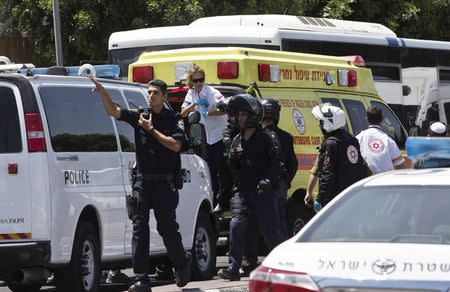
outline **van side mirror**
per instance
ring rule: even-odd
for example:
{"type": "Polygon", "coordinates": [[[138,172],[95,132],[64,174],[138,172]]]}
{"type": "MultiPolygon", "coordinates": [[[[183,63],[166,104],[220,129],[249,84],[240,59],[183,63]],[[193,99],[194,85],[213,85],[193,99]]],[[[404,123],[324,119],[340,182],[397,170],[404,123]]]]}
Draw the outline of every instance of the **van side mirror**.
{"type": "Polygon", "coordinates": [[[408,96],[411,92],[411,88],[409,86],[405,85],[404,86],[403,84],[402,89],[403,96],[408,96]]]}
{"type": "Polygon", "coordinates": [[[190,147],[194,148],[205,144],[206,142],[206,132],[205,127],[203,124],[197,123],[193,123],[195,124],[190,124],[188,134],[190,147]]]}

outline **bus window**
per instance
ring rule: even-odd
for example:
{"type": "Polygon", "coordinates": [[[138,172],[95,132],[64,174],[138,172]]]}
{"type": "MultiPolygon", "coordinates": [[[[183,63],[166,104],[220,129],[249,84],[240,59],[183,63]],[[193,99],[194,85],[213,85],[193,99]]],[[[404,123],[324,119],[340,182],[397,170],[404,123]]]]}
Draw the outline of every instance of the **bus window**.
{"type": "Polygon", "coordinates": [[[368,124],[367,125],[366,114],[366,110],[362,102],[356,100],[344,99],[343,98],[343,102],[346,109],[352,126],[353,134],[354,135],[358,134],[358,133],[367,128],[368,124]]]}
{"type": "Polygon", "coordinates": [[[378,101],[371,101],[371,106],[376,106],[381,109],[384,118],[382,127],[385,132],[392,138],[393,138],[396,143],[400,149],[404,149],[407,136],[405,131],[398,120],[390,109],[384,104],[378,101]]]}

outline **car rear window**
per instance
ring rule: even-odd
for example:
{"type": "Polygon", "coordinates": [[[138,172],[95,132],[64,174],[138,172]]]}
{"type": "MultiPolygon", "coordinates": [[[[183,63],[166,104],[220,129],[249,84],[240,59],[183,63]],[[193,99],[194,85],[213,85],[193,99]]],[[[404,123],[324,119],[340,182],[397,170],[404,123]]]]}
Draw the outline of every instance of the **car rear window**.
{"type": "Polygon", "coordinates": [[[346,195],[322,213],[318,219],[298,240],[302,242],[392,242],[413,243],[450,244],[450,198],[447,187],[407,186],[409,187],[372,187],[360,188],[346,195]]]}
{"type": "Polygon", "coordinates": [[[21,135],[19,117],[15,96],[13,90],[10,88],[4,87],[0,87],[0,153],[17,153],[22,151],[21,135]]]}
{"type": "Polygon", "coordinates": [[[49,129],[51,138],[52,147],[55,152],[113,152],[118,150],[118,148],[111,118],[107,115],[97,92],[93,92],[91,87],[50,86],[43,86],[39,90],[46,114],[49,129]]]}

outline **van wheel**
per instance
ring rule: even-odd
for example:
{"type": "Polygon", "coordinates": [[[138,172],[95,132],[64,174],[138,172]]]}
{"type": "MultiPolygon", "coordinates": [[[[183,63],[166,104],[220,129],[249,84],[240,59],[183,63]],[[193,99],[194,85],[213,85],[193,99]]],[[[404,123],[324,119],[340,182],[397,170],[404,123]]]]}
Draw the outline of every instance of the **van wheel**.
{"type": "Polygon", "coordinates": [[[37,284],[36,284],[29,286],[22,285],[15,283],[11,281],[7,281],[6,283],[9,289],[14,292],[35,292],[39,291],[42,286],[43,285],[37,284]]]}
{"type": "Polygon", "coordinates": [[[99,282],[101,274],[99,241],[97,233],[93,225],[85,221],[80,221],[77,228],[72,254],[71,261],[69,265],[63,268],[57,269],[55,272],[55,282],[57,291],[80,292],[93,292],[99,290],[99,282]]]}
{"type": "Polygon", "coordinates": [[[192,269],[193,275],[193,279],[198,280],[207,280],[212,279],[215,274],[216,260],[216,250],[215,237],[212,225],[207,214],[201,211],[198,218],[195,230],[194,239],[192,250],[193,260],[193,265],[192,269]]]}

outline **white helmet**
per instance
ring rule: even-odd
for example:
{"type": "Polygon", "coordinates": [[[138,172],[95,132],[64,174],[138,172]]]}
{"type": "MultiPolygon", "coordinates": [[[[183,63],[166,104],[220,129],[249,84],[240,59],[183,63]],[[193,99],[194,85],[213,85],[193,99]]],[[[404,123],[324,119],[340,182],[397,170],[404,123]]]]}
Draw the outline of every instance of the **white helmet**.
{"type": "Polygon", "coordinates": [[[345,127],[346,123],[346,119],[344,111],[340,108],[332,105],[329,103],[323,103],[316,106],[312,109],[312,113],[317,120],[323,121],[322,129],[329,133],[343,127],[345,127]]]}

